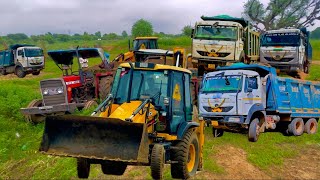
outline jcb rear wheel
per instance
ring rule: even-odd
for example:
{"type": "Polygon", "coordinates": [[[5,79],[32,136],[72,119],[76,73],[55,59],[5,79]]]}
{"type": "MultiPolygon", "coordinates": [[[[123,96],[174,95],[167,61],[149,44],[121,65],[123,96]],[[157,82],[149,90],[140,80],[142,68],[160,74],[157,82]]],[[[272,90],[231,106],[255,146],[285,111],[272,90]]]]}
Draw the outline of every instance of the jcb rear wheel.
{"type": "Polygon", "coordinates": [[[77,169],[78,177],[81,178],[87,178],[89,177],[90,169],[90,162],[89,164],[88,159],[82,158],[77,158],[77,169]]]}
{"type": "Polygon", "coordinates": [[[110,92],[113,80],[113,77],[111,76],[105,76],[107,77],[103,77],[100,79],[99,86],[99,98],[103,100],[107,97],[110,92]]]}
{"type": "Polygon", "coordinates": [[[127,167],[127,165],[123,163],[117,162],[108,162],[101,164],[101,169],[104,174],[109,175],[123,175],[127,167]]]}
{"type": "MultiPolygon", "coordinates": [[[[45,116],[35,114],[33,115],[25,115],[25,120],[30,123],[35,124],[43,122],[45,118],[45,116]]],[[[42,105],[42,100],[40,99],[34,99],[36,100],[32,100],[28,105],[27,108],[37,107],[41,107],[42,105]]]]}
{"type": "Polygon", "coordinates": [[[171,164],[171,172],[172,178],[187,179],[195,174],[198,168],[199,164],[199,144],[198,139],[195,132],[191,129],[190,129],[185,134],[183,139],[176,144],[174,149],[172,151],[171,158],[172,156],[172,161],[176,161],[178,163],[175,163],[171,164]]]}
{"type": "Polygon", "coordinates": [[[163,179],[163,173],[165,157],[165,151],[163,145],[157,144],[155,144],[152,149],[151,158],[151,165],[150,163],[151,170],[151,174],[152,178],[157,180],[159,179],[163,179]]]}

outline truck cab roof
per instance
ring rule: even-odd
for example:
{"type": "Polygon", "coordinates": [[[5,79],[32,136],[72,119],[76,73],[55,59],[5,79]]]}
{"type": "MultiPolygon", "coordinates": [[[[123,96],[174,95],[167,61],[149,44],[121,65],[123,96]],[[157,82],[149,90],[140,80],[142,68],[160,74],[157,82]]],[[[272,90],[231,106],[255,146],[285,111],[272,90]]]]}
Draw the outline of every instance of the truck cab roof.
{"type": "Polygon", "coordinates": [[[274,67],[258,64],[248,64],[240,63],[236,63],[230,66],[226,66],[222,67],[221,66],[217,67],[216,71],[223,70],[250,70],[255,71],[261,76],[265,76],[269,74],[277,75],[276,70],[274,67]]]}
{"type": "Polygon", "coordinates": [[[217,16],[211,16],[213,17],[205,16],[201,16],[201,19],[205,21],[226,21],[230,22],[231,21],[236,22],[240,24],[244,27],[247,27],[249,24],[250,23],[246,20],[242,18],[230,17],[232,16],[224,15],[219,15],[217,16]]]}
{"type": "Polygon", "coordinates": [[[13,44],[15,45],[10,45],[10,47],[9,48],[13,50],[14,50],[21,47],[35,47],[35,45],[23,44],[13,44]]]}

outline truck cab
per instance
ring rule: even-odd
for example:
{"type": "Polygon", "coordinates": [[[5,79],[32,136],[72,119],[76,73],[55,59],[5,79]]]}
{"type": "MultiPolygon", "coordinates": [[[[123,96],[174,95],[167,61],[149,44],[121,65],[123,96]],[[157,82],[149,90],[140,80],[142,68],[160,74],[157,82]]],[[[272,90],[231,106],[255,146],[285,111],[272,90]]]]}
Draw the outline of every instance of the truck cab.
{"type": "Polygon", "coordinates": [[[254,110],[258,107],[265,107],[265,99],[263,96],[263,91],[264,87],[262,84],[260,76],[257,72],[249,70],[222,70],[209,73],[204,77],[202,87],[200,91],[199,99],[199,103],[200,115],[206,117],[217,120],[224,123],[234,123],[235,125],[239,125],[246,124],[246,117],[251,114],[249,112],[254,110]]]}
{"type": "Polygon", "coordinates": [[[15,60],[16,64],[19,63],[23,66],[25,70],[32,69],[32,68],[42,66],[43,68],[44,62],[44,56],[43,51],[42,49],[38,47],[34,47],[30,46],[31,47],[20,47],[15,50],[13,50],[14,56],[16,57],[15,60]]]}
{"type": "Polygon", "coordinates": [[[310,63],[311,65],[312,52],[312,48],[309,42],[309,31],[308,33],[305,28],[303,29],[284,29],[267,31],[262,37],[261,39],[260,58],[260,62],[267,63],[281,71],[288,72],[293,72],[302,71],[305,73],[309,73],[310,63]]]}
{"type": "Polygon", "coordinates": [[[219,65],[225,66],[227,63],[242,62],[248,63],[252,61],[258,60],[259,38],[259,33],[253,32],[250,28],[249,22],[241,18],[235,18],[228,16],[220,16],[208,17],[202,16],[202,21],[196,22],[195,27],[192,34],[192,62],[198,65],[200,75],[205,71],[209,71],[215,69],[219,65]]]}

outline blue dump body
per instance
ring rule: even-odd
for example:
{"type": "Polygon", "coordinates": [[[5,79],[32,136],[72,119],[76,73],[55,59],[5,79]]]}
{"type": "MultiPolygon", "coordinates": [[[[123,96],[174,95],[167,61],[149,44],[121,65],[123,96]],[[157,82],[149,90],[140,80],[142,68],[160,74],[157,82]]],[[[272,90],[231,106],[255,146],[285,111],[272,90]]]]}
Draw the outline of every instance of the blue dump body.
{"type": "Polygon", "coordinates": [[[0,67],[5,67],[14,65],[14,60],[13,53],[9,50],[3,50],[5,51],[0,51],[0,67]]]}
{"type": "Polygon", "coordinates": [[[270,111],[277,112],[280,114],[291,114],[291,117],[320,117],[320,83],[317,83],[309,81],[305,81],[289,78],[283,78],[275,76],[272,76],[268,82],[266,87],[267,89],[267,103],[266,112],[270,111]]]}

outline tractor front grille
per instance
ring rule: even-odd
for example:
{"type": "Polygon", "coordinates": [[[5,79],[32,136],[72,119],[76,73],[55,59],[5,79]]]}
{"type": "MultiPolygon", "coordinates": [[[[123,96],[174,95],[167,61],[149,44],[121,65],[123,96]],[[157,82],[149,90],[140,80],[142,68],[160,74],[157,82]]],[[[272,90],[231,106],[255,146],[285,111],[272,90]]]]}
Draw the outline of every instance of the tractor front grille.
{"type": "Polygon", "coordinates": [[[43,101],[45,106],[50,106],[54,105],[63,104],[67,103],[67,98],[66,87],[64,82],[63,79],[50,79],[48,80],[44,80],[40,82],[41,92],[43,97],[43,101]]]}

